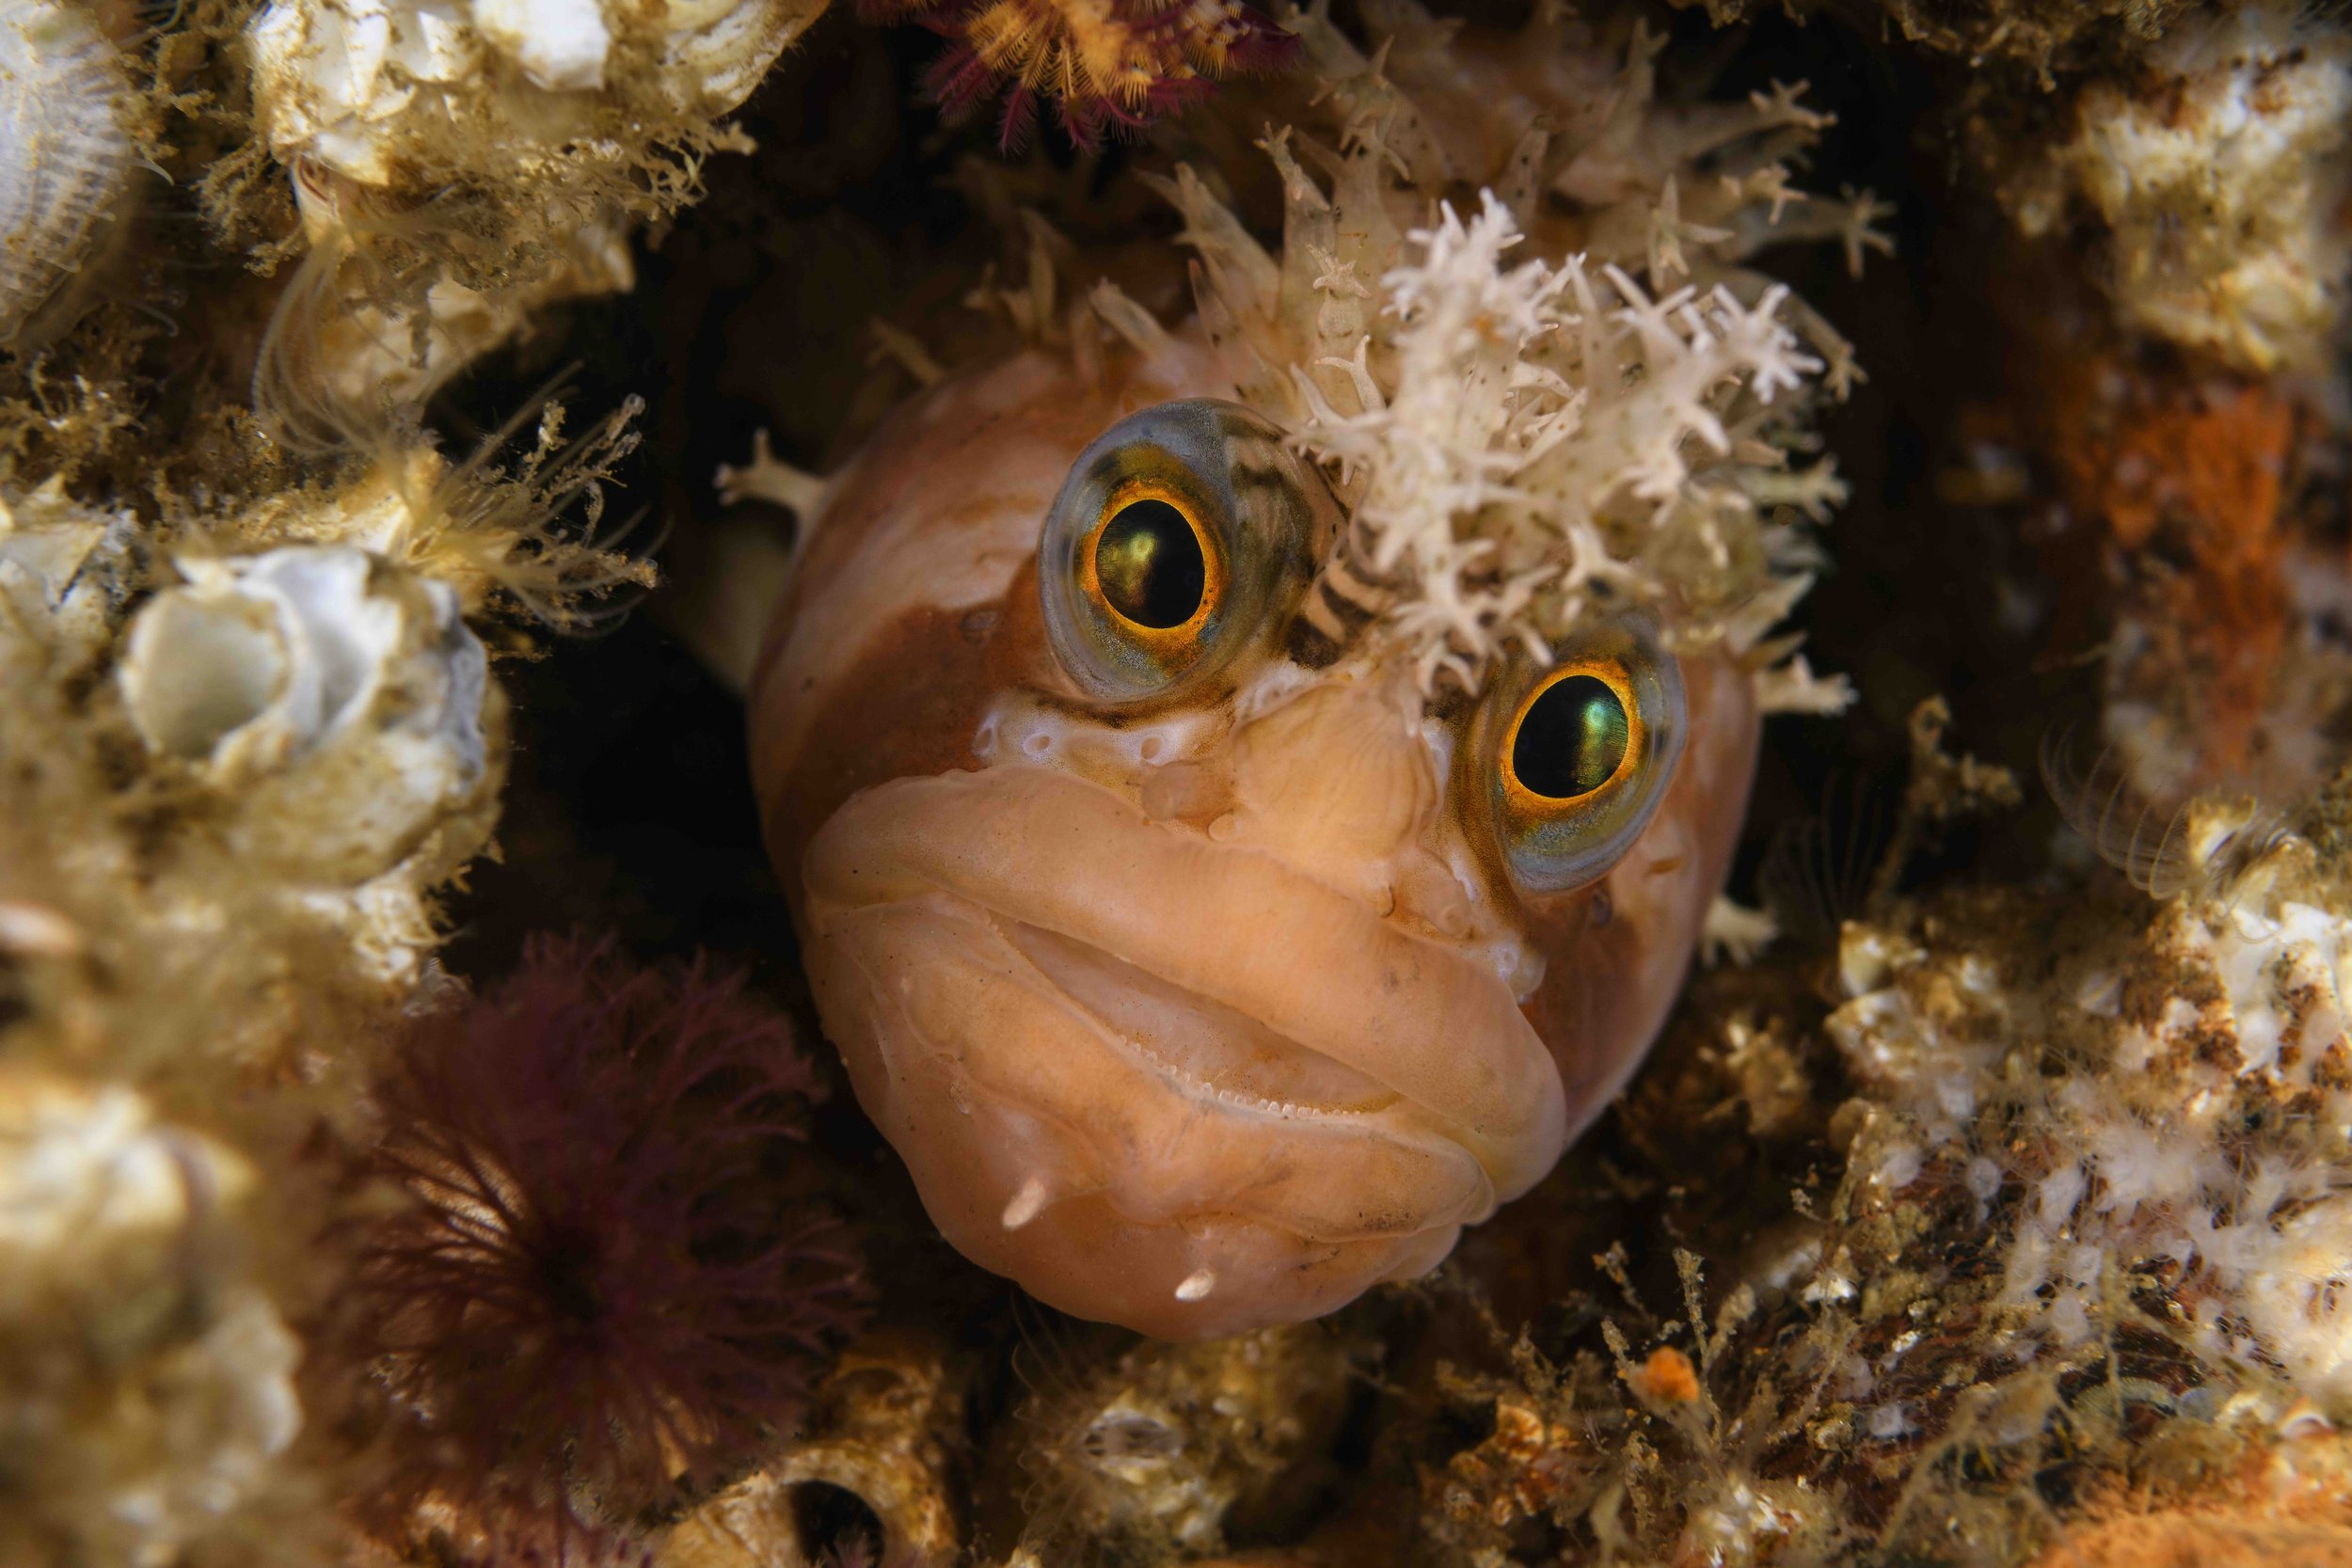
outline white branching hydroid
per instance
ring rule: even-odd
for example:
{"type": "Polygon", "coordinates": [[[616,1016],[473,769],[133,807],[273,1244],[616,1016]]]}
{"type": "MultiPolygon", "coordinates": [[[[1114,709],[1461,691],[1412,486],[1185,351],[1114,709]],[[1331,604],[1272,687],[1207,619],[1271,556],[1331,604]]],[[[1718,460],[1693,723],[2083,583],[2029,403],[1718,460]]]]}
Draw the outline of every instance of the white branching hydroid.
{"type": "Polygon", "coordinates": [[[1660,610],[1677,647],[1726,646],[1756,668],[1770,707],[1834,712],[1851,697],[1842,680],[1815,677],[1770,630],[1808,585],[1818,560],[1803,531],[1845,494],[1829,462],[1809,460],[1811,412],[1858,378],[1849,346],[1800,300],[1744,263],[1760,247],[1790,240],[1839,240],[1853,265],[1887,243],[1871,226],[1885,210],[1866,195],[1824,202],[1791,185],[1792,160],[1829,124],[1786,87],[1734,103],[1661,101],[1652,68],[1657,43],[1638,27],[1613,46],[1548,12],[1508,51],[1467,48],[1406,4],[1379,10],[1392,35],[1368,57],[1317,12],[1290,15],[1327,78],[1338,150],[1286,130],[1264,144],[1284,182],[1284,237],[1279,254],[1261,246],[1202,178],[1187,168],[1160,187],[1185,218],[1203,329],[1230,356],[1242,394],[1285,426],[1299,449],[1324,462],[1353,518],[1322,585],[1339,630],[1407,649],[1425,689],[1478,688],[1490,663],[1515,644],[1537,656],[1588,610],[1638,603],[1660,610]]]}
{"type": "Polygon", "coordinates": [[[1773,285],[1745,306],[1725,286],[1684,287],[1655,300],[1614,263],[1589,270],[1584,260],[1504,261],[1522,238],[1512,214],[1488,191],[1469,224],[1444,205],[1435,227],[1407,234],[1420,256],[1383,277],[1395,394],[1388,397],[1368,368],[1368,338],[1353,361],[1319,361],[1350,375],[1359,410],[1342,413],[1301,368],[1292,372],[1306,413],[1297,433],[1305,449],[1336,465],[1355,494],[1353,563],[1396,593],[1386,619],[1414,647],[1424,687],[1448,678],[1470,689],[1513,635],[1536,651],[1597,594],[1661,597],[1670,587],[1644,560],[1643,536],[1685,527],[1726,555],[1725,527],[1753,517],[1756,499],[1738,470],[1780,467],[1782,449],[1765,439],[1772,420],[1823,367],[1780,316],[1787,290],[1773,285]]]}

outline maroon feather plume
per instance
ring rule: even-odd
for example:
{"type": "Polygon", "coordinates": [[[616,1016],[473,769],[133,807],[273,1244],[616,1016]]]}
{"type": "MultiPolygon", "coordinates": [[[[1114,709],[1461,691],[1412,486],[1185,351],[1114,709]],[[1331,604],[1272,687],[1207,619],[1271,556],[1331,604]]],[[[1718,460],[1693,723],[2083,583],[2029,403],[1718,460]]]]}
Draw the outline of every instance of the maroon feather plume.
{"type": "Polygon", "coordinates": [[[538,939],[513,977],[477,1002],[418,1022],[383,1089],[383,1164],[413,1201],[380,1226],[357,1271],[358,1338],[402,1419],[400,1481],[388,1503],[412,1516],[455,1509],[504,1561],[599,1559],[612,1543],[581,1520],[619,1521],[739,1459],[797,1416],[809,1381],[861,1316],[868,1293],[844,1228],[792,1196],[779,1176],[820,1087],[785,1022],[701,960],[679,972],[635,969],[602,943],[538,939]]]}

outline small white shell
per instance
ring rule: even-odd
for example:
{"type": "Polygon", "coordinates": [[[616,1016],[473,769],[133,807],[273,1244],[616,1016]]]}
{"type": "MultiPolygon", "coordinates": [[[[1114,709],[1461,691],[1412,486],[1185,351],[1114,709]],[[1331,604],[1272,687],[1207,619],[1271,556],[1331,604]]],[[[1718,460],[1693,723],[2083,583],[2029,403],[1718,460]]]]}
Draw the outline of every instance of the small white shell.
{"type": "Polygon", "coordinates": [[[190,763],[235,806],[231,834],[238,847],[312,885],[354,887],[406,860],[440,826],[466,823],[454,836],[469,850],[480,836],[470,830],[492,810],[501,769],[494,744],[503,708],[488,680],[485,648],[460,618],[456,593],[357,548],[293,546],[255,557],[179,562],[187,583],[158,594],[133,619],[118,677],[131,717],[153,752],[190,763]]]}
{"type": "Polygon", "coordinates": [[[0,348],[34,348],[70,325],[80,292],[71,287],[124,196],[137,152],[127,125],[132,89],[116,47],[81,8],[55,0],[0,0],[0,348]]]}

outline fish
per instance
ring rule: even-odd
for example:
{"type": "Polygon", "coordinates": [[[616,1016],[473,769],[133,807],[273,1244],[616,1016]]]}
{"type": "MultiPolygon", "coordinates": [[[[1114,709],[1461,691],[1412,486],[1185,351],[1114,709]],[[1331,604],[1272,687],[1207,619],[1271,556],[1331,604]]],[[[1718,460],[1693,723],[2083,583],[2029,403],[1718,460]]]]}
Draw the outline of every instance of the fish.
{"type": "Polygon", "coordinates": [[[767,847],[787,895],[818,1009],[864,1108],[906,1164],[930,1220],[961,1253],[1061,1311],[1181,1341],[1326,1315],[1379,1283],[1426,1275],[1473,1226],[1534,1186],[1620,1091],[1664,1022],[1735,850],[1761,737],[1756,674],[1732,652],[1698,641],[1681,653],[1655,610],[1594,609],[1554,637],[1504,657],[1477,691],[1432,689],[1401,649],[1352,631],[1327,565],[1348,519],[1325,473],[1250,404],[1198,328],[1093,366],[1039,346],[943,378],[897,410],[805,511],[796,563],[761,643],[748,695],[752,757],[767,847]]]}

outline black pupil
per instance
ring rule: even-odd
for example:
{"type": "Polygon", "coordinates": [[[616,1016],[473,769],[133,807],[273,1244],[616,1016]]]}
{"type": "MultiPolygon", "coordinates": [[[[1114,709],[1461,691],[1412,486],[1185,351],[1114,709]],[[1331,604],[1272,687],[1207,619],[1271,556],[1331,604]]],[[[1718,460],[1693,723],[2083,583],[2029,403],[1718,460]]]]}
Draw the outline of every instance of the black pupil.
{"type": "Polygon", "coordinates": [[[1199,539],[1182,513],[1165,500],[1140,499],[1122,507],[1103,529],[1094,546],[1096,575],[1105,600],[1123,619],[1157,630],[1183,626],[1199,610],[1205,592],[1206,565],[1199,539]]]}
{"type": "Polygon", "coordinates": [[[1514,745],[1511,764],[1521,784],[1538,797],[1570,799],[1597,789],[1618,770],[1630,742],[1628,719],[1620,699],[1607,684],[1590,675],[1573,675],[1555,683],[1540,693],[1523,715],[1514,745]]]}

